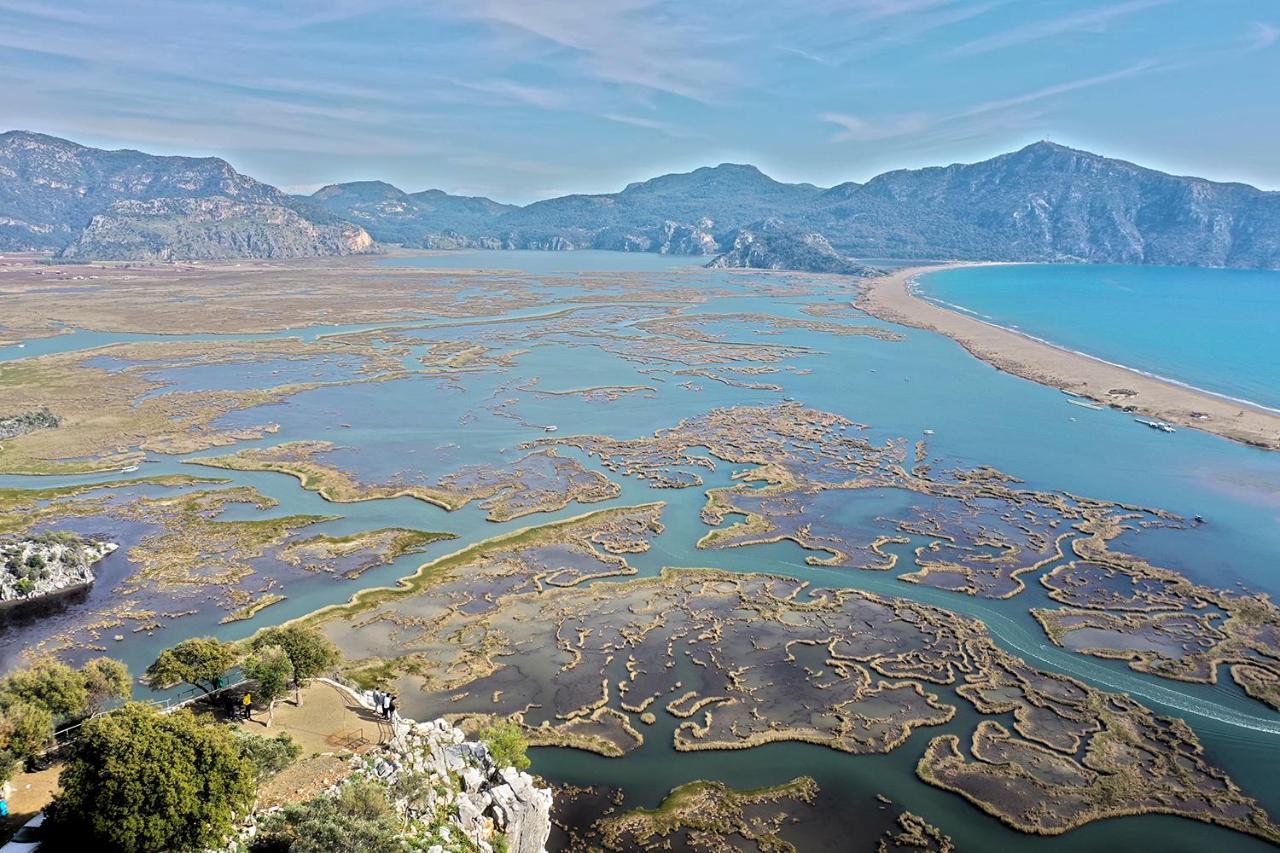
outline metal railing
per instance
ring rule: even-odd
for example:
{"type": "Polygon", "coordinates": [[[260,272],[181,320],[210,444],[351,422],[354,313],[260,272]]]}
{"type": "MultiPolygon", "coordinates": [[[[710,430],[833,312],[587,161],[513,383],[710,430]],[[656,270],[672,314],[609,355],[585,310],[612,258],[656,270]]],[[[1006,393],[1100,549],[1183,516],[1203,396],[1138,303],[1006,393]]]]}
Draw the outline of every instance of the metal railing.
{"type": "MultiPolygon", "coordinates": [[[[206,699],[212,698],[244,686],[250,683],[247,678],[225,685],[206,693],[203,689],[192,686],[178,693],[160,698],[154,698],[136,701],[156,708],[162,713],[168,713],[206,699]]],[[[117,706],[96,712],[75,723],[54,731],[51,744],[43,750],[35,754],[38,757],[43,757],[55,752],[69,744],[84,725],[92,720],[115,712],[121,706],[117,706]]]]}

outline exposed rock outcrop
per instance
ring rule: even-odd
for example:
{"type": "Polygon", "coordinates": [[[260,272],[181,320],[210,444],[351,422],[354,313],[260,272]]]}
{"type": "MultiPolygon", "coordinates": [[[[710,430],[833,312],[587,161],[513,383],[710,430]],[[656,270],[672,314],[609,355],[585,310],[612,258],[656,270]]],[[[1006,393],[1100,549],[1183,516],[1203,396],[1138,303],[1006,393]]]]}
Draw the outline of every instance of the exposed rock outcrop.
{"type": "Polygon", "coordinates": [[[876,271],[838,253],[822,235],[790,227],[776,219],[770,219],[739,230],[734,236],[732,247],[706,265],[710,268],[740,268],[802,271],[863,276],[872,274],[876,271]]]}
{"type": "Polygon", "coordinates": [[[39,430],[56,428],[61,425],[62,419],[47,408],[41,408],[19,414],[13,415],[0,416],[0,440],[9,439],[28,434],[39,430]]]}
{"type": "Polygon", "coordinates": [[[63,533],[52,533],[30,538],[0,537],[0,603],[28,601],[94,583],[92,565],[119,547],[114,543],[99,541],[86,541],[73,534],[63,533]]]}
{"type": "Polygon", "coordinates": [[[13,131],[0,134],[0,251],[21,250],[54,251],[69,259],[139,259],[143,260],[300,257],[364,252],[372,249],[372,239],[361,227],[340,220],[317,203],[299,199],[238,172],[219,158],[167,157],[129,150],[108,151],[37,133],[13,131]]]}
{"type": "Polygon", "coordinates": [[[246,203],[220,197],[200,198],[134,200],[118,202],[94,218],[76,240],[63,250],[62,257],[128,260],[209,260],[245,257],[273,259],[359,254],[373,250],[373,240],[363,228],[346,222],[317,223],[282,205],[263,203],[246,203]]]}
{"type": "MultiPolygon", "coordinates": [[[[468,739],[464,732],[441,718],[424,724],[397,717],[392,738],[373,752],[351,757],[351,774],[329,789],[324,796],[337,796],[343,787],[355,780],[370,780],[387,786],[388,796],[414,842],[414,849],[437,853],[456,851],[544,853],[551,830],[552,791],[537,784],[533,776],[509,766],[498,766],[484,743],[468,739]],[[425,776],[425,784],[414,786],[396,785],[405,776],[425,776]],[[410,786],[420,793],[412,802],[396,795],[410,786]]],[[[225,849],[236,852],[263,827],[270,827],[270,815],[281,809],[273,808],[250,817],[238,837],[225,849]]],[[[371,694],[352,694],[370,709],[373,705],[371,694]]]]}

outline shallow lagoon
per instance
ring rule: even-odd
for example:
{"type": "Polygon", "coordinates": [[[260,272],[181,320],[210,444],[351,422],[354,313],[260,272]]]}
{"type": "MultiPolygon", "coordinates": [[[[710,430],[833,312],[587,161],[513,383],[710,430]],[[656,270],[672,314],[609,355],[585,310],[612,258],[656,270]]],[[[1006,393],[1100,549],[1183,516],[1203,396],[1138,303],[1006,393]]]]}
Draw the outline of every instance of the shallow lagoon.
{"type": "MultiPolygon", "coordinates": [[[[642,436],[719,406],[773,404],[786,397],[866,423],[868,440],[927,438],[929,454],[943,467],[989,465],[1020,477],[1030,486],[1141,504],[1210,519],[1197,529],[1147,531],[1123,538],[1123,546],[1209,585],[1280,592],[1273,568],[1280,549],[1280,459],[1187,429],[1167,437],[1136,427],[1126,415],[1071,408],[1059,393],[992,370],[946,339],[909,329],[898,342],[792,328],[757,337],[758,323],[725,320],[706,327],[725,339],[800,347],[777,373],[735,378],[781,385],[779,392],[657,372],[598,335],[638,336],[626,311],[590,312],[589,336],[560,332],[527,336],[537,322],[504,328],[501,346],[530,348],[510,366],[313,389],[278,404],[227,415],[226,426],[278,422],[280,432],[232,449],[306,439],[334,442],[334,460],[365,484],[399,480],[432,482],[466,464],[512,462],[553,423],[561,435],[642,436]],[[553,393],[605,385],[652,387],[607,401],[553,393]]],[[[894,575],[910,569],[911,546],[892,546],[904,558],[894,574],[806,566],[802,549],[786,543],[716,551],[693,547],[708,528],[698,518],[705,488],[729,485],[733,467],[721,464],[700,489],[654,490],[632,478],[610,475],[623,489],[615,500],[494,524],[473,504],[451,514],[411,497],[333,505],[286,475],[200,469],[163,455],[137,474],[175,473],[223,475],[280,501],[268,515],[306,513],[344,516],[305,531],[338,535],[392,525],[453,532],[460,537],[368,571],[356,582],[306,576],[289,583],[286,600],[246,622],[218,625],[222,612],[199,613],[149,637],[134,634],[110,648],[139,672],[161,647],[206,632],[231,638],[344,599],[355,589],[388,584],[426,560],[501,532],[581,513],[588,508],[666,500],[665,529],[650,551],[630,558],[642,575],[669,564],[787,573],[824,586],[845,585],[918,600],[982,618],[998,641],[1037,666],[1069,673],[1107,689],[1127,691],[1161,711],[1186,717],[1217,762],[1275,815],[1280,809],[1270,770],[1280,764],[1280,718],[1226,680],[1215,686],[1180,684],[1130,672],[1122,663],[1085,658],[1052,646],[1026,610],[1049,603],[1038,583],[1012,602],[984,600],[903,583],[894,575]]],[[[535,751],[535,770],[560,780],[624,785],[631,803],[653,805],[675,784],[712,776],[736,785],[776,784],[806,772],[816,775],[826,797],[847,809],[807,837],[816,846],[883,816],[873,798],[881,792],[953,835],[961,849],[1120,850],[1141,841],[1157,849],[1262,849],[1262,842],[1184,820],[1160,816],[1104,821],[1050,840],[1017,834],[955,796],[915,781],[914,764],[929,739],[943,730],[967,736],[976,717],[964,702],[954,722],[920,732],[886,756],[851,756],[813,746],[781,744],[731,753],[674,753],[668,719],[648,730],[644,747],[621,761],[558,748],[535,751]]],[[[690,313],[766,313],[803,319],[802,305],[848,300],[848,283],[829,278],[812,292],[762,296],[755,287],[767,277],[735,273],[679,272],[646,256],[608,255],[609,268],[654,271],[662,283],[734,293],[687,306],[690,313]]],[[[899,499],[861,498],[838,511],[839,523],[875,529],[899,499]]],[[[452,321],[412,332],[423,339],[489,338],[493,327],[452,321]]],[[[583,274],[593,257],[537,254],[537,275],[583,274]]],[[[0,486],[34,487],[104,478],[0,477],[0,486]]],[[[228,387],[234,378],[205,369],[186,374],[184,386],[228,387]]],[[[479,253],[473,260],[508,270],[517,257],[479,253]]],[[[424,716],[448,711],[403,697],[406,712],[424,716]]],[[[589,303],[591,294],[560,284],[558,298],[589,303]]],[[[20,628],[3,639],[7,652],[26,641],[20,628]]],[[[260,511],[237,505],[227,517],[260,517],[260,511]]],[[[864,317],[841,317],[840,323],[886,327],[864,317]]],[[[602,470],[593,459],[564,450],[592,470],[602,470]]]]}

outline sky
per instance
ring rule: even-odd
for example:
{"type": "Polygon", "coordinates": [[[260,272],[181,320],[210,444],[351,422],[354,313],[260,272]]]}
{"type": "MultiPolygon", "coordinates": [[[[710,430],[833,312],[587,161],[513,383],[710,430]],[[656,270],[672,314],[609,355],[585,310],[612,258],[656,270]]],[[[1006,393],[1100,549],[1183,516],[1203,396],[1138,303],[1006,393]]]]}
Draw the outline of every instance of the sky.
{"type": "Polygon", "coordinates": [[[776,178],[828,186],[894,169],[980,160],[1044,138],[1165,170],[1280,189],[1280,0],[769,0],[674,2],[663,0],[216,0],[0,0],[0,128],[45,132],[101,147],[224,157],[241,171],[296,193],[339,181],[383,179],[411,192],[431,188],[519,203],[574,192],[612,192],[632,181],[721,162],[750,162],[776,178]]]}

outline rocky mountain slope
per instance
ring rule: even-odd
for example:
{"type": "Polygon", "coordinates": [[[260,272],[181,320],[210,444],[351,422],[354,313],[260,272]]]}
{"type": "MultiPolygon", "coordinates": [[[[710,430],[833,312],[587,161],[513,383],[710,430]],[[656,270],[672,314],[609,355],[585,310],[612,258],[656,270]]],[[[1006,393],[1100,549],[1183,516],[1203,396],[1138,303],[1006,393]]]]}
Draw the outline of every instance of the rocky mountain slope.
{"type": "Polygon", "coordinates": [[[101,151],[49,136],[16,131],[0,135],[0,251],[30,249],[59,251],[73,258],[148,258],[302,257],[371,251],[374,239],[419,248],[600,249],[725,257],[722,265],[797,264],[823,271],[842,264],[840,256],[1059,262],[1063,261],[1280,268],[1280,194],[1242,185],[1171,175],[1044,141],[982,162],[885,173],[863,184],[846,183],[828,189],[776,181],[749,165],[723,164],[632,184],[617,193],[563,196],[520,207],[432,190],[410,194],[379,180],[329,185],[307,197],[292,196],[245,176],[218,158],[159,157],[134,151],[101,151]],[[786,224],[761,230],[767,219],[786,224]]]}
{"type": "Polygon", "coordinates": [[[120,201],[95,216],[77,238],[60,252],[62,257],[72,259],[155,260],[211,260],[233,258],[293,258],[357,254],[372,250],[374,241],[365,230],[354,224],[337,221],[319,224],[280,204],[242,202],[216,196],[204,198],[172,198],[120,201]]]}
{"type": "Polygon", "coordinates": [[[862,276],[873,274],[875,270],[837,252],[821,234],[788,226],[779,220],[771,218],[738,230],[727,250],[708,263],[708,268],[740,268],[807,271],[862,276]]]}
{"type": "Polygon", "coordinates": [[[450,195],[439,190],[430,190],[411,194],[383,181],[366,181],[325,186],[308,199],[337,217],[365,226],[380,241],[411,246],[426,246],[432,239],[451,234],[458,234],[465,243],[465,235],[483,233],[491,222],[503,213],[516,210],[515,206],[502,204],[483,198],[450,195]]]}
{"type": "Polygon", "coordinates": [[[1242,185],[1175,176],[1043,141],[983,162],[885,173],[863,184],[847,183],[824,190],[805,184],[781,184],[750,166],[724,164],[633,184],[618,193],[559,197],[516,208],[470,198],[472,213],[462,217],[441,204],[432,217],[416,220],[429,231],[420,237],[397,232],[395,218],[372,211],[360,221],[378,238],[417,246],[555,249],[587,248],[711,255],[731,251],[739,230],[773,217],[801,232],[823,235],[839,254],[861,257],[1027,261],[1063,261],[1280,268],[1280,194],[1242,185]]]}
{"type": "Polygon", "coordinates": [[[839,249],[865,256],[952,258],[982,260],[1067,261],[1280,268],[1280,194],[1242,185],[1175,176],[1043,141],[1016,152],[974,164],[885,173],[864,184],[842,184],[821,194],[797,222],[822,232],[839,249]]]}
{"type": "Polygon", "coordinates": [[[0,134],[0,251],[52,250],[77,258],[182,258],[299,257],[369,251],[373,240],[357,226],[351,225],[238,172],[218,158],[162,157],[129,150],[111,151],[91,148],[54,137],[19,130],[0,134]]]}

